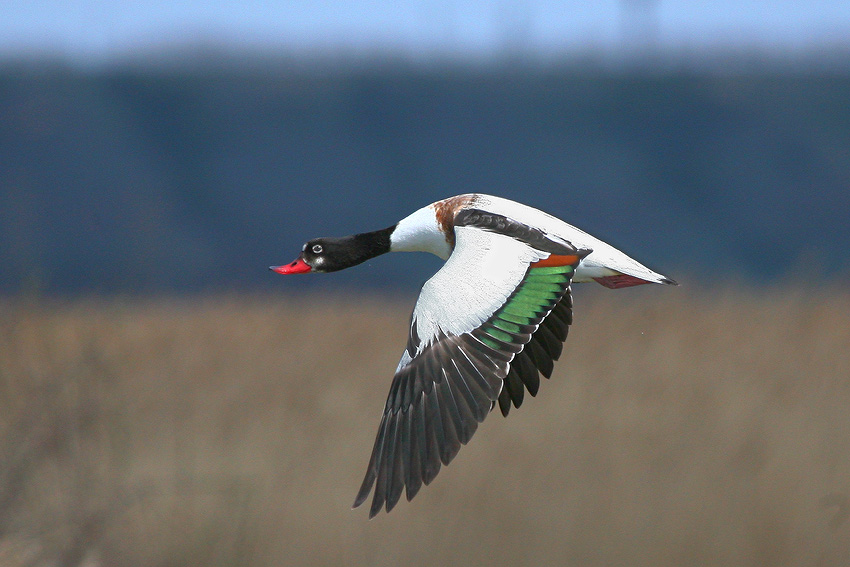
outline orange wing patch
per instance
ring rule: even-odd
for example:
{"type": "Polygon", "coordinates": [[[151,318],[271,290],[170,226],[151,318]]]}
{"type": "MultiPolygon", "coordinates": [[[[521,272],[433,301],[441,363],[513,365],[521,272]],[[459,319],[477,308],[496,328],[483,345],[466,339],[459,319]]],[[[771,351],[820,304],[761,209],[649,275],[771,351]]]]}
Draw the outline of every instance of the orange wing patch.
{"type": "Polygon", "coordinates": [[[531,264],[531,268],[550,267],[557,267],[574,264],[579,261],[579,257],[576,255],[559,255],[552,254],[549,257],[531,264]]]}

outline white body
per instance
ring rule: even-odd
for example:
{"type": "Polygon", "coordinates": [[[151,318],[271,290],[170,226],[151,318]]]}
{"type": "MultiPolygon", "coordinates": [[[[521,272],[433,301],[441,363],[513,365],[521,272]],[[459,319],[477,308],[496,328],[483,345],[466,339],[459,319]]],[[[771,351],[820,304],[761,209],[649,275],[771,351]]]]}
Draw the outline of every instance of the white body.
{"type": "MultiPolygon", "coordinates": [[[[530,263],[546,258],[549,254],[535,249],[507,235],[466,226],[448,228],[440,223],[440,211],[448,207],[447,203],[457,203],[456,209],[473,208],[504,216],[544,232],[554,240],[564,240],[576,248],[593,250],[578,266],[572,282],[588,282],[594,279],[624,274],[650,282],[664,283],[665,277],[651,270],[608,244],[561,220],[537,209],[507,199],[486,195],[476,194],[459,196],[423,207],[399,222],[391,237],[391,251],[426,251],[447,260],[445,265],[424,284],[414,310],[411,325],[422,339],[418,352],[422,351],[442,334],[459,335],[476,328],[502,306],[523,278],[530,263]],[[455,245],[453,249],[446,231],[453,230],[455,245]]],[[[410,362],[411,356],[406,351],[399,364],[400,369],[410,362]]]]}
{"type": "MultiPolygon", "coordinates": [[[[588,248],[594,250],[580,264],[573,281],[577,283],[590,282],[594,278],[624,274],[648,281],[661,283],[665,278],[610,245],[575,227],[543,211],[503,198],[476,193],[474,208],[502,215],[565,240],[578,248],[588,248]]],[[[418,210],[401,221],[392,236],[392,251],[421,251],[430,252],[447,260],[453,251],[437,221],[435,203],[418,210]]]]}
{"type": "Polygon", "coordinates": [[[413,311],[408,342],[393,380],[366,475],[354,505],[360,506],[375,488],[370,518],[385,506],[388,512],[395,506],[406,486],[408,501],[434,478],[442,465],[447,465],[497,402],[504,416],[512,406],[519,407],[526,389],[535,396],[541,374],[548,378],[572,322],[571,282],[596,281],[613,288],[650,282],[675,283],[600,240],[542,211],[502,198],[476,194],[451,197],[418,210],[389,229],[389,251],[428,251],[446,260],[442,268],[424,284],[413,311]],[[460,211],[473,208],[482,212],[457,216],[460,211]]]}

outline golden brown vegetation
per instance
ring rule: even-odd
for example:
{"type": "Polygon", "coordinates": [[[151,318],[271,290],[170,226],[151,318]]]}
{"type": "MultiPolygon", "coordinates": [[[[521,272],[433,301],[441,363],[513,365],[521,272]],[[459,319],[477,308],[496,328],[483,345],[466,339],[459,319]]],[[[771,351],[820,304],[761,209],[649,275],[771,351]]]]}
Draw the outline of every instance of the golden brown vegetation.
{"type": "Polygon", "coordinates": [[[849,565],[850,554],[850,292],[799,290],[700,292],[650,287],[614,292],[584,287],[576,291],[576,324],[552,379],[506,419],[493,413],[453,463],[412,501],[367,522],[365,509],[349,510],[367,462],[391,376],[404,345],[409,303],[347,298],[216,297],[203,300],[122,300],[0,304],[0,565],[178,566],[255,565],[724,565],[849,565]]]}

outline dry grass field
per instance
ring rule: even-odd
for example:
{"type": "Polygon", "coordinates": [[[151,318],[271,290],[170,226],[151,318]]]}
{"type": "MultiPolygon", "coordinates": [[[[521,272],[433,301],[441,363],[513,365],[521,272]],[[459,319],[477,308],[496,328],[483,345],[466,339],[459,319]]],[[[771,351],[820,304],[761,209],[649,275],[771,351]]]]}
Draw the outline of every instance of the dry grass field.
{"type": "Polygon", "coordinates": [[[495,411],[453,463],[413,500],[368,522],[366,509],[349,510],[365,469],[392,374],[404,346],[411,299],[386,303],[374,297],[216,297],[200,299],[120,299],[64,302],[0,302],[0,566],[227,566],[322,565],[847,566],[850,556],[850,291],[800,288],[694,290],[653,287],[615,291],[585,287],[576,290],[576,323],[552,379],[505,420],[495,411]]]}

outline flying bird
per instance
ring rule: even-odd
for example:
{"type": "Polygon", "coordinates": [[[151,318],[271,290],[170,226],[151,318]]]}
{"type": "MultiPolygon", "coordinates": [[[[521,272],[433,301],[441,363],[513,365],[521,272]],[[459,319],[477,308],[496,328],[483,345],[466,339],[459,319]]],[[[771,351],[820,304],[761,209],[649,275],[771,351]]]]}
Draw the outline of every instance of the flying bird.
{"type": "Polygon", "coordinates": [[[547,213],[507,199],[481,194],[464,194],[432,203],[385,229],[338,238],[316,238],[305,243],[297,259],[286,265],[269,268],[280,274],[339,271],[391,251],[429,251],[446,262],[423,286],[411,316],[407,344],[392,381],[368,467],[353,507],[362,505],[375,488],[369,515],[372,519],[384,506],[388,513],[398,502],[404,490],[408,501],[435,478],[443,464],[447,466],[496,404],[506,417],[512,405],[519,408],[526,389],[533,397],[539,391],[539,374],[549,378],[572,323],[571,283],[595,281],[611,289],[650,283],[672,284],[676,282],[648,268],[608,244],[547,213]]]}

